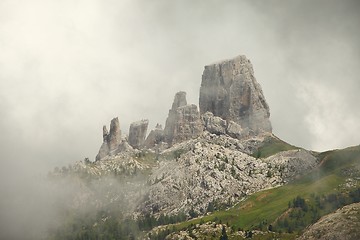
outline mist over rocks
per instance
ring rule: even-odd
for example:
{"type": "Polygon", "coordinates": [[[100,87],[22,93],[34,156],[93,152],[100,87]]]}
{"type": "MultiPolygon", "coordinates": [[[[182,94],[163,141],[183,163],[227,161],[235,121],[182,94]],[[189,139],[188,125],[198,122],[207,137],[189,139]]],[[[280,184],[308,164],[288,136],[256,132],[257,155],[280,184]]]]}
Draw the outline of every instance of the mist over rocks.
{"type": "Polygon", "coordinates": [[[118,117],[111,119],[110,127],[110,131],[107,137],[108,138],[107,140],[109,147],[110,154],[114,154],[114,151],[117,150],[119,143],[120,145],[121,139],[121,132],[120,125],[118,117]]]}
{"type": "Polygon", "coordinates": [[[173,101],[171,109],[169,111],[168,116],[166,120],[164,131],[165,141],[169,144],[171,145],[174,137],[175,128],[177,113],[177,109],[180,107],[185,106],[187,105],[186,96],[186,92],[180,91],[175,94],[174,101],[173,101]]]}
{"type": "Polygon", "coordinates": [[[161,143],[164,142],[164,131],[161,124],[157,124],[155,128],[156,129],[151,130],[147,138],[146,139],[144,144],[146,148],[152,148],[161,143]]]}
{"type": "Polygon", "coordinates": [[[121,134],[119,120],[115,117],[111,122],[109,134],[105,125],[103,129],[103,137],[104,141],[96,158],[97,161],[107,156],[113,155],[124,149],[129,149],[128,145],[136,149],[159,149],[161,144],[161,149],[165,149],[187,140],[199,137],[204,130],[214,134],[221,135],[225,134],[233,138],[239,139],[246,136],[259,134],[265,132],[273,132],[269,118],[270,114],[269,108],[262,91],[261,87],[256,80],[251,62],[245,56],[241,55],[234,58],[206,66],[203,72],[199,98],[199,108],[194,104],[188,104],[186,98],[186,92],[180,91],[176,93],[163,130],[158,126],[146,137],[149,121],[145,120],[134,122],[130,125],[129,135],[128,139],[121,140],[121,134]],[[122,140],[122,147],[119,147],[122,140]]]}
{"type": "Polygon", "coordinates": [[[184,141],[190,139],[198,137],[203,131],[203,126],[200,118],[200,114],[196,105],[192,104],[190,105],[182,106],[177,108],[174,120],[174,122],[168,123],[174,126],[173,131],[167,137],[170,145],[184,141]]]}
{"type": "Polygon", "coordinates": [[[165,141],[169,146],[189,139],[198,137],[203,131],[203,127],[199,112],[197,106],[193,104],[187,104],[186,96],[185,92],[182,91],[175,94],[174,100],[172,106],[172,107],[169,111],[168,117],[166,121],[164,132],[165,141]]]}
{"type": "Polygon", "coordinates": [[[247,128],[257,133],[262,131],[271,132],[272,128],[269,118],[270,114],[269,108],[262,91],[261,87],[256,80],[251,62],[245,56],[241,55],[232,59],[206,66],[203,73],[202,78],[199,101],[200,113],[203,114],[209,111],[227,121],[231,120],[238,124],[243,128],[247,128]]]}
{"type": "Polygon", "coordinates": [[[105,125],[103,127],[103,142],[100,148],[99,152],[96,157],[96,160],[99,160],[103,158],[108,155],[112,155],[116,154],[115,149],[116,151],[121,141],[121,132],[120,125],[118,117],[111,119],[110,127],[110,131],[109,133],[105,125]]]}
{"type": "Polygon", "coordinates": [[[139,149],[143,146],[147,132],[149,121],[147,120],[142,120],[140,121],[139,121],[131,123],[129,131],[129,138],[128,140],[130,145],[134,148],[139,149]]]}
{"type": "Polygon", "coordinates": [[[55,174],[60,175],[80,176],[88,187],[88,192],[79,192],[75,197],[81,200],[78,205],[85,204],[89,196],[96,196],[91,201],[97,202],[93,210],[111,212],[115,209],[121,213],[124,219],[132,219],[140,222],[157,221],[168,219],[188,219],[209,214],[216,210],[224,210],[233,206],[253,194],[265,189],[279,187],[290,182],[315,169],[319,164],[316,153],[295,147],[283,141],[272,134],[269,109],[260,86],[256,81],[250,61],[244,56],[239,56],[233,59],[206,66],[203,74],[199,97],[200,108],[194,104],[188,104],[185,91],[177,92],[169,110],[164,129],[160,123],[147,135],[149,121],[147,119],[131,123],[128,136],[122,134],[118,117],[111,120],[110,131],[103,127],[103,142],[94,163],[86,159],[77,163],[69,169],[62,169],[55,174]],[[118,191],[112,189],[113,185],[124,186],[118,191]],[[96,189],[99,181],[105,190],[96,189]]]}

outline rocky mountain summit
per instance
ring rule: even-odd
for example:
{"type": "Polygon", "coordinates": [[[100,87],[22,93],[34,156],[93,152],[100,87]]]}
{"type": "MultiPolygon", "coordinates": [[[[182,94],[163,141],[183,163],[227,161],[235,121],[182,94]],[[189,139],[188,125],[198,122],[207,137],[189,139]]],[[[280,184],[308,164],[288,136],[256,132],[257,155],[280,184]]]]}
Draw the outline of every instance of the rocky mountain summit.
{"type": "Polygon", "coordinates": [[[199,99],[200,111],[195,104],[187,104],[186,93],[182,91],[176,93],[166,121],[164,130],[159,123],[146,138],[149,120],[136,121],[130,125],[129,136],[121,136],[120,125],[117,118],[112,119],[109,134],[104,126],[103,132],[104,140],[96,159],[96,165],[89,171],[88,166],[84,165],[80,166],[83,170],[98,175],[104,174],[104,170],[111,171],[132,173],[145,170],[152,172],[146,180],[147,186],[140,204],[136,206],[136,214],[149,214],[153,216],[168,215],[174,215],[192,211],[198,214],[206,214],[210,205],[223,206],[230,206],[244,197],[261,190],[282,185],[316,166],[317,160],[309,151],[286,146],[285,151],[274,152],[272,156],[258,157],[255,152],[268,142],[283,144],[272,134],[269,109],[260,86],[256,81],[251,63],[245,56],[239,56],[233,59],[206,66],[203,73],[199,99]],[[152,156],[157,160],[150,167],[145,160],[152,156]],[[126,170],[125,161],[130,169],[126,170]]]}
{"type": "MultiPolygon", "coordinates": [[[[128,136],[121,132],[119,118],[111,119],[110,130],[103,126],[103,142],[94,162],[86,159],[66,168],[58,169],[52,176],[70,177],[78,189],[72,199],[67,199],[71,209],[79,209],[78,214],[93,209],[92,218],[87,219],[87,229],[82,225],[78,229],[70,224],[63,232],[73,231],[75,237],[87,233],[98,234],[99,238],[86,236],[78,239],[135,239],[187,239],[248,239],[254,234],[259,239],[295,239],[304,228],[335,209],[360,199],[360,190],[354,190],[360,183],[360,148],[356,147],[343,150],[318,153],[295,147],[281,140],[272,133],[269,108],[260,86],[256,81],[251,63],[244,55],[205,66],[200,89],[199,108],[194,104],[188,104],[185,91],[176,93],[163,128],[160,123],[147,134],[149,120],[145,119],[131,123],[128,136]],[[104,231],[111,235],[105,238],[104,231]]],[[[338,216],[337,212],[311,226],[301,239],[326,235],[329,226],[339,229],[345,224],[331,224],[340,221],[355,227],[338,216]]],[[[357,206],[352,206],[350,210],[344,207],[341,211],[352,214],[346,219],[355,219],[354,213],[358,211],[357,206]]],[[[339,230],[343,236],[358,236],[339,230]]],[[[59,239],[64,239],[64,235],[59,235],[59,239]]],[[[86,213],[85,218],[92,217],[86,213]]]]}
{"type": "MultiPolygon", "coordinates": [[[[271,124],[269,118],[270,114],[268,105],[262,92],[261,86],[256,81],[251,63],[245,56],[239,56],[230,60],[226,60],[216,64],[205,66],[201,83],[199,103],[200,109],[194,104],[187,104],[186,93],[182,91],[176,93],[166,121],[165,127],[163,131],[158,127],[151,132],[146,139],[148,120],[143,120],[139,122],[135,122],[130,125],[129,137],[123,137],[123,140],[128,142],[129,145],[137,149],[152,149],[159,148],[166,149],[177,143],[196,138],[200,136],[204,130],[218,135],[225,134],[234,138],[240,138],[272,131],[271,124]]],[[[121,132],[116,132],[116,137],[112,131],[108,134],[104,126],[104,142],[96,159],[97,160],[116,154],[121,149],[129,149],[119,145],[124,144],[121,140],[121,132]]],[[[111,126],[115,127],[119,127],[118,118],[112,120],[111,126]]]]}
{"type": "Polygon", "coordinates": [[[233,121],[238,124],[243,128],[253,131],[257,133],[262,131],[271,132],[272,130],[269,118],[270,114],[269,107],[262,92],[261,86],[257,82],[254,76],[254,72],[251,62],[244,56],[238,56],[238,57],[218,63],[206,66],[202,78],[199,103],[201,115],[209,111],[225,120],[229,121],[233,121]]]}

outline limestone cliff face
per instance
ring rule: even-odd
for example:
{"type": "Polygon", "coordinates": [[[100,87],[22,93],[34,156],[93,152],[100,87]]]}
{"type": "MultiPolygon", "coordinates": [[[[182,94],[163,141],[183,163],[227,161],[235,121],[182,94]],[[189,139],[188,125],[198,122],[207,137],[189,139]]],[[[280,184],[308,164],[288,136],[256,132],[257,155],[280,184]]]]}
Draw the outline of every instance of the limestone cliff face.
{"type": "Polygon", "coordinates": [[[203,128],[199,112],[197,106],[193,104],[187,106],[186,95],[185,91],[176,93],[172,107],[169,112],[164,131],[164,136],[165,140],[169,145],[186,140],[199,136],[202,132],[203,128]]]}
{"type": "Polygon", "coordinates": [[[249,135],[251,133],[255,135],[264,132],[272,132],[269,109],[260,86],[255,79],[252,66],[249,60],[244,56],[239,56],[233,59],[227,60],[214,64],[206,66],[203,73],[200,91],[199,106],[200,112],[195,104],[187,105],[186,93],[182,91],[176,94],[167,118],[164,130],[157,128],[151,132],[145,141],[149,121],[145,120],[132,123],[130,127],[128,141],[125,139],[121,140],[121,132],[118,118],[114,118],[111,122],[109,133],[104,125],[103,132],[103,143],[96,158],[98,160],[106,157],[115,155],[124,150],[132,148],[138,149],[147,148],[165,149],[175,144],[200,136],[204,130],[219,135],[227,135],[233,138],[239,139],[249,135]]]}
{"type": "Polygon", "coordinates": [[[179,92],[175,94],[174,100],[172,106],[172,107],[169,111],[164,130],[165,141],[171,144],[174,137],[175,126],[176,122],[176,112],[178,108],[183,106],[187,105],[186,97],[186,93],[184,92],[179,92]]]}
{"type": "Polygon", "coordinates": [[[134,122],[130,125],[129,134],[129,138],[128,140],[130,145],[134,148],[140,149],[144,144],[145,139],[149,122],[148,120],[140,120],[142,121],[134,122]]]}
{"type": "Polygon", "coordinates": [[[192,104],[190,105],[182,106],[177,109],[176,114],[175,122],[174,135],[173,141],[176,142],[181,142],[189,139],[198,137],[202,132],[203,130],[203,126],[200,118],[200,114],[196,105],[192,104]]]}
{"type": "Polygon", "coordinates": [[[96,160],[99,160],[107,156],[116,154],[120,144],[121,144],[121,131],[119,121],[117,117],[111,120],[110,128],[110,132],[109,133],[106,127],[107,126],[103,126],[103,142],[100,148],[99,152],[96,157],[96,160]]]}
{"type": "Polygon", "coordinates": [[[108,138],[107,140],[109,147],[109,149],[110,153],[111,153],[116,150],[121,142],[121,131],[119,121],[117,117],[111,120],[110,127],[110,131],[107,137],[108,138]]]}
{"type": "Polygon", "coordinates": [[[155,128],[156,129],[151,130],[151,131],[146,139],[144,144],[146,148],[152,148],[156,146],[158,144],[164,141],[164,130],[163,130],[161,125],[159,124],[157,124],[155,128]]]}
{"type": "Polygon", "coordinates": [[[203,73],[199,101],[200,113],[203,114],[209,111],[225,120],[234,122],[238,124],[244,129],[252,130],[256,133],[263,132],[271,132],[272,128],[269,118],[270,114],[268,105],[265,100],[261,87],[255,79],[252,65],[248,59],[244,56],[239,56],[233,59],[227,60],[214,64],[206,66],[203,73]]]}

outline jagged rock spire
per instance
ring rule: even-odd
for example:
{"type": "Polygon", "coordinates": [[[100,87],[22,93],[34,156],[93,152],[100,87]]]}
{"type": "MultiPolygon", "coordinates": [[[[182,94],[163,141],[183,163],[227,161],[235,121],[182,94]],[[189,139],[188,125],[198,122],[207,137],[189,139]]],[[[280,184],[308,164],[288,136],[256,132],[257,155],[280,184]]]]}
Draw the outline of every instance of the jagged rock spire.
{"type": "Polygon", "coordinates": [[[203,127],[201,121],[199,112],[197,106],[193,104],[187,106],[186,96],[185,92],[181,91],[181,92],[176,93],[172,107],[169,111],[168,117],[166,121],[164,132],[165,140],[169,145],[171,145],[176,142],[178,142],[195,137],[201,134],[203,127]]]}
{"type": "Polygon", "coordinates": [[[172,107],[169,111],[164,130],[164,134],[166,142],[168,142],[170,145],[172,141],[173,140],[175,128],[175,124],[176,112],[178,108],[186,105],[187,104],[186,97],[186,92],[182,91],[175,93],[175,95],[174,100],[172,106],[172,107]]]}
{"type": "Polygon", "coordinates": [[[171,146],[176,143],[200,136],[205,129],[211,133],[220,135],[226,134],[234,138],[242,138],[250,133],[271,132],[272,128],[269,118],[270,114],[269,108],[262,91],[261,87],[255,79],[252,65],[248,59],[244,56],[238,56],[233,59],[227,60],[206,66],[203,73],[200,91],[199,103],[200,113],[196,105],[192,104],[188,105],[186,98],[186,93],[183,91],[176,93],[163,130],[160,125],[150,132],[149,136],[145,139],[148,126],[148,120],[139,121],[131,124],[129,132],[129,142],[125,139],[121,140],[121,132],[118,118],[112,119],[109,133],[105,125],[103,128],[103,143],[96,158],[98,160],[108,156],[114,155],[119,152],[134,148],[140,149],[144,147],[148,148],[152,148],[161,143],[168,143],[162,146],[171,146]]]}
{"type": "Polygon", "coordinates": [[[106,127],[107,126],[103,126],[103,142],[100,148],[99,152],[96,157],[96,160],[99,160],[107,156],[116,154],[116,152],[121,142],[121,131],[119,121],[117,117],[111,120],[110,127],[110,131],[109,133],[106,127]]]}

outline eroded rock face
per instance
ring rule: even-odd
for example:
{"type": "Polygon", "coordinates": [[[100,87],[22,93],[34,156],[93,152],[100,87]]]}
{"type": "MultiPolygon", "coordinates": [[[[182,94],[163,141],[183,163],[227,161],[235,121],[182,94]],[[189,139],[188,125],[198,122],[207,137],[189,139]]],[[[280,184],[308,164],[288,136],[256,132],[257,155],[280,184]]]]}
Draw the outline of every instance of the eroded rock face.
{"type": "Polygon", "coordinates": [[[200,114],[198,110],[196,105],[192,104],[187,106],[186,95],[185,91],[176,93],[172,107],[169,112],[164,131],[164,139],[169,145],[199,136],[202,133],[203,129],[202,123],[200,118],[200,114]]]}
{"type": "Polygon", "coordinates": [[[238,124],[235,122],[230,120],[227,125],[226,132],[228,135],[234,138],[240,139],[242,136],[247,134],[247,132],[243,131],[242,127],[238,124]]]}
{"type": "Polygon", "coordinates": [[[130,145],[134,148],[140,149],[144,144],[145,139],[149,122],[148,120],[140,120],[142,121],[134,122],[130,125],[129,134],[129,138],[128,140],[130,145]]]}
{"type": "Polygon", "coordinates": [[[190,105],[183,106],[178,108],[176,113],[174,133],[173,140],[175,142],[181,142],[189,139],[198,137],[203,131],[203,126],[200,118],[200,114],[196,105],[192,104],[190,105]]]}
{"type": "Polygon", "coordinates": [[[107,142],[103,142],[99,150],[99,152],[96,157],[96,161],[100,160],[104,158],[109,155],[109,147],[107,142]]]}
{"type": "Polygon", "coordinates": [[[205,129],[211,133],[218,134],[216,135],[225,134],[226,132],[226,121],[221,118],[222,117],[215,116],[210,112],[206,112],[206,113],[202,115],[202,117],[205,129]]]}
{"type": "Polygon", "coordinates": [[[350,240],[360,239],[360,203],[353,203],[355,204],[348,205],[335,211],[335,212],[327,215],[323,217],[317,222],[306,229],[302,236],[297,239],[300,240],[331,240],[335,239],[350,240]]]}
{"type": "Polygon", "coordinates": [[[121,142],[121,131],[119,122],[118,117],[111,119],[110,127],[110,131],[107,137],[107,139],[109,147],[110,154],[114,153],[112,152],[116,150],[121,142]]]}
{"type": "Polygon", "coordinates": [[[240,139],[243,134],[244,136],[244,132],[240,125],[236,123],[233,121],[227,121],[218,116],[214,116],[214,114],[210,112],[206,112],[206,113],[202,115],[202,118],[205,129],[209,132],[215,134],[220,135],[227,134],[232,137],[240,139]]]}
{"type": "Polygon", "coordinates": [[[110,128],[110,132],[109,133],[106,127],[107,126],[103,126],[103,142],[100,148],[99,152],[96,157],[96,161],[100,160],[105,157],[111,155],[115,155],[121,142],[121,131],[119,121],[117,117],[111,120],[110,128]]]}
{"type": "Polygon", "coordinates": [[[164,141],[164,130],[163,130],[161,125],[159,124],[157,124],[155,128],[156,129],[151,130],[151,131],[146,139],[144,144],[146,148],[152,148],[156,146],[158,144],[164,141]]]}
{"type": "Polygon", "coordinates": [[[238,57],[218,63],[206,66],[203,73],[199,101],[200,113],[203,114],[209,111],[227,121],[233,121],[238,124],[243,128],[248,128],[256,133],[261,132],[271,132],[272,128],[269,118],[270,114],[268,105],[265,100],[261,87],[255,79],[252,65],[248,59],[244,56],[238,56],[238,57]]]}
{"type": "Polygon", "coordinates": [[[176,119],[175,121],[177,108],[187,105],[186,97],[186,93],[181,91],[181,92],[176,93],[172,106],[172,107],[169,111],[168,117],[166,120],[165,128],[164,131],[165,141],[171,144],[174,137],[175,125],[176,119]]]}

